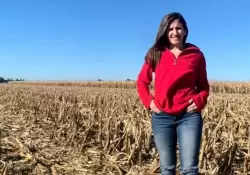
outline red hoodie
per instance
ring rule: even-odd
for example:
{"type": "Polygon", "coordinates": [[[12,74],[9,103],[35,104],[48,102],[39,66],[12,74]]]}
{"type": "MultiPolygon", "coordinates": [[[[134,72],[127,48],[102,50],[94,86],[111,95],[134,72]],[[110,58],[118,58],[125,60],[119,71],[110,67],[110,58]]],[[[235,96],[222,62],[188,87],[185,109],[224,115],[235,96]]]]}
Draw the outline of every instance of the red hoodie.
{"type": "Polygon", "coordinates": [[[165,112],[171,115],[178,115],[186,111],[186,110],[189,105],[189,100],[192,98],[197,107],[197,111],[200,112],[204,108],[207,103],[207,99],[209,94],[209,85],[207,77],[206,66],[206,62],[203,54],[198,47],[191,45],[187,48],[175,59],[175,56],[167,49],[163,52],[160,60],[154,71],[149,63],[145,61],[140,72],[138,76],[137,82],[137,91],[140,98],[142,102],[147,109],[150,109],[151,100],[154,100],[156,106],[160,111],[165,112]],[[152,73],[155,72],[155,84],[154,95],[150,94],[149,85],[152,80],[152,73]]]}

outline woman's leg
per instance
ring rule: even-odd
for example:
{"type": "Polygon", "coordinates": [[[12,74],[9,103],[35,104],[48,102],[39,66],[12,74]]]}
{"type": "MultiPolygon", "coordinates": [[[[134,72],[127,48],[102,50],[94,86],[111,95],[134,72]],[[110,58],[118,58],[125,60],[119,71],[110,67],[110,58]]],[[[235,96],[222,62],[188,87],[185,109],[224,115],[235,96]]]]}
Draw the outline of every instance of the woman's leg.
{"type": "Polygon", "coordinates": [[[201,139],[202,134],[203,120],[201,114],[202,113],[193,112],[195,113],[186,113],[179,118],[177,122],[177,136],[179,145],[180,157],[181,169],[181,173],[187,175],[198,175],[199,167],[198,169],[199,159],[199,155],[201,139]]]}
{"type": "Polygon", "coordinates": [[[157,114],[155,113],[152,114],[152,127],[153,133],[155,140],[156,147],[159,153],[160,159],[160,163],[161,175],[175,175],[176,161],[176,143],[177,145],[176,136],[176,131],[175,118],[166,114],[162,112],[157,114]]]}

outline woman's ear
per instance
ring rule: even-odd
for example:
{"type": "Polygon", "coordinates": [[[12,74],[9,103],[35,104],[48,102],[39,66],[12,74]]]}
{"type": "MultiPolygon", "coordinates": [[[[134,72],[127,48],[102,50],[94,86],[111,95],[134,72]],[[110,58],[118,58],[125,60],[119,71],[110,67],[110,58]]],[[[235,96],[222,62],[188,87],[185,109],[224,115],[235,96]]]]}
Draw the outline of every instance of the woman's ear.
{"type": "Polygon", "coordinates": [[[185,29],[184,31],[184,35],[187,35],[187,33],[185,29]]]}

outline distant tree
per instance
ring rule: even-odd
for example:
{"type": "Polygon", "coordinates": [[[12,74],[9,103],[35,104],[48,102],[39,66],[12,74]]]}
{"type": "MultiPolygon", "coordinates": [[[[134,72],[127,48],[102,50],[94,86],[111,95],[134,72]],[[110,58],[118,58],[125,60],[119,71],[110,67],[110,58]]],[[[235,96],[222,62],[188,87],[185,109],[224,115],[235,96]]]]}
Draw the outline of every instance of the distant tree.
{"type": "Polygon", "coordinates": [[[131,81],[131,79],[126,79],[126,81],[131,81]]]}
{"type": "Polygon", "coordinates": [[[13,79],[13,78],[7,78],[6,82],[7,81],[9,82],[14,80],[13,79]]]}
{"type": "Polygon", "coordinates": [[[4,83],[5,81],[6,80],[2,77],[0,77],[0,83],[4,83]]]}
{"type": "Polygon", "coordinates": [[[24,81],[24,79],[20,78],[18,79],[15,80],[17,81],[24,81]]]}
{"type": "Polygon", "coordinates": [[[97,81],[102,81],[102,79],[98,79],[97,81]]]}
{"type": "Polygon", "coordinates": [[[2,77],[0,77],[0,83],[7,83],[9,82],[2,77]]]}

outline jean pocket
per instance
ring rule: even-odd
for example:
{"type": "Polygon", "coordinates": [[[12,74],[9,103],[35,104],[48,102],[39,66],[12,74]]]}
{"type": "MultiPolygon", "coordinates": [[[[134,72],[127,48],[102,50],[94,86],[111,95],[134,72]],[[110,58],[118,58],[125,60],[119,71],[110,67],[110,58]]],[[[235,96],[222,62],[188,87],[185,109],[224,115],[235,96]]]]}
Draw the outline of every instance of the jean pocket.
{"type": "Polygon", "coordinates": [[[197,117],[202,119],[203,117],[202,118],[202,113],[200,112],[194,111],[192,112],[185,112],[187,113],[183,116],[186,117],[197,117]]]}
{"type": "Polygon", "coordinates": [[[189,114],[199,114],[199,112],[195,111],[190,111],[185,113],[189,114]]]}

